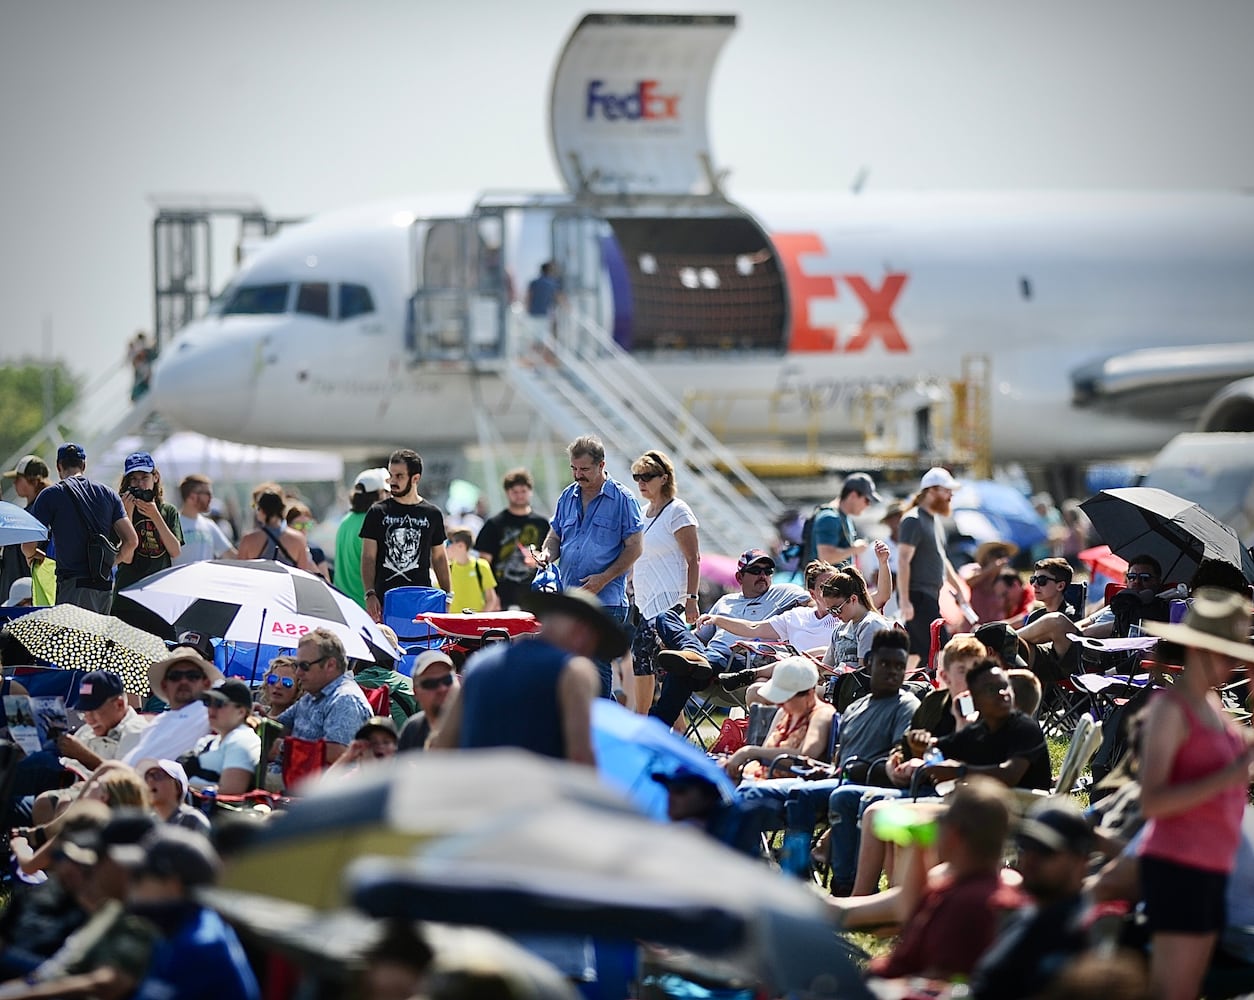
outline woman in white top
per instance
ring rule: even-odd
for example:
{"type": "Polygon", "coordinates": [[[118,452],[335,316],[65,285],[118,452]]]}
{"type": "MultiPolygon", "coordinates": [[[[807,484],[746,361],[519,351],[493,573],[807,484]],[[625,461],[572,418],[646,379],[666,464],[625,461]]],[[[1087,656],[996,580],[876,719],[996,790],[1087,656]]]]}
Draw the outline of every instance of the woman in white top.
{"type": "MultiPolygon", "coordinates": [[[[681,612],[689,625],[696,623],[699,614],[698,595],[700,564],[698,522],[690,507],[676,495],[675,466],[664,452],[653,450],[642,454],[631,466],[632,476],[645,503],[642,553],[632,567],[632,586],[641,624],[650,622],[659,615],[670,610],[681,612]]],[[[640,655],[633,658],[634,686],[629,707],[644,715],[652,707],[655,685],[653,658],[640,655]]]]}
{"type": "Polygon", "coordinates": [[[199,696],[207,707],[211,734],[201,739],[195,747],[196,773],[190,777],[194,787],[217,786],[218,793],[224,795],[239,795],[253,789],[261,751],[261,741],[257,734],[246,722],[252,711],[253,703],[250,690],[243,681],[233,678],[199,696]]]}

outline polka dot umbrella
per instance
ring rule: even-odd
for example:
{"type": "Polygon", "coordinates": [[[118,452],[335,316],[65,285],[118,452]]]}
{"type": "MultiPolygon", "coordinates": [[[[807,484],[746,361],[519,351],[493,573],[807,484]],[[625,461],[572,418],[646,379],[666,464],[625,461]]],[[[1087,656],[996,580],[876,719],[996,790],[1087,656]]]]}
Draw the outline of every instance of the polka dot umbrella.
{"type": "Polygon", "coordinates": [[[37,610],[12,620],[3,630],[26,648],[32,656],[64,669],[85,670],[109,669],[120,673],[127,691],[143,698],[148,692],[147,670],[151,664],[168,655],[168,649],[162,639],[126,624],[114,617],[103,615],[72,605],[60,605],[37,610]]]}

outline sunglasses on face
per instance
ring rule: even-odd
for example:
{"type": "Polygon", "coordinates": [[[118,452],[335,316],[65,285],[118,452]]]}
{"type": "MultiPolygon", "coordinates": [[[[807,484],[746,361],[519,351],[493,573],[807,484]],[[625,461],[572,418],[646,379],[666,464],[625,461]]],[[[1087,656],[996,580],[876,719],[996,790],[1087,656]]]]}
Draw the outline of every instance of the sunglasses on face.
{"type": "Polygon", "coordinates": [[[1035,575],[1030,577],[1028,582],[1035,586],[1042,586],[1048,583],[1059,583],[1060,581],[1051,577],[1043,575],[1035,575]]]}
{"type": "Polygon", "coordinates": [[[266,685],[271,686],[275,686],[280,685],[285,688],[289,689],[293,687],[295,682],[294,678],[286,677],[271,673],[266,676],[265,681],[266,685]]]}
{"type": "Polygon", "coordinates": [[[188,670],[169,670],[166,675],[166,680],[175,682],[182,681],[194,681],[206,679],[203,671],[198,669],[190,669],[188,670]]]}
{"type": "Polygon", "coordinates": [[[308,661],[297,660],[294,665],[299,670],[303,672],[307,672],[317,665],[325,661],[331,657],[323,656],[314,660],[308,661]]]}
{"type": "Polygon", "coordinates": [[[451,686],[454,682],[454,675],[451,673],[438,678],[432,678],[419,680],[418,684],[421,689],[430,691],[445,687],[451,686]]]}
{"type": "Polygon", "coordinates": [[[829,613],[833,615],[838,615],[849,602],[850,598],[846,598],[838,604],[829,608],[829,613]]]}
{"type": "Polygon", "coordinates": [[[1154,574],[1147,572],[1136,573],[1129,572],[1124,575],[1128,583],[1136,582],[1147,583],[1156,578],[1154,574]]]}
{"type": "Polygon", "coordinates": [[[741,570],[742,574],[758,576],[765,575],[773,575],[775,571],[774,567],[750,566],[741,570]]]}
{"type": "Polygon", "coordinates": [[[632,478],[637,482],[650,482],[660,477],[661,473],[633,473],[632,478]]]}

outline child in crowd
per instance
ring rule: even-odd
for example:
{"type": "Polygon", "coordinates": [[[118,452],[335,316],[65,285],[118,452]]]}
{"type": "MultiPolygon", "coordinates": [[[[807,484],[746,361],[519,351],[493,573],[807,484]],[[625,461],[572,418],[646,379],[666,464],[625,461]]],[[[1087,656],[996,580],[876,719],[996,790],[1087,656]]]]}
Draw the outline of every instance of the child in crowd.
{"type": "Polygon", "coordinates": [[[489,562],[472,552],[473,535],[467,528],[458,527],[449,529],[447,544],[452,592],[451,609],[455,614],[467,610],[475,612],[485,611],[492,612],[500,610],[500,602],[496,592],[496,581],[489,562]]]}

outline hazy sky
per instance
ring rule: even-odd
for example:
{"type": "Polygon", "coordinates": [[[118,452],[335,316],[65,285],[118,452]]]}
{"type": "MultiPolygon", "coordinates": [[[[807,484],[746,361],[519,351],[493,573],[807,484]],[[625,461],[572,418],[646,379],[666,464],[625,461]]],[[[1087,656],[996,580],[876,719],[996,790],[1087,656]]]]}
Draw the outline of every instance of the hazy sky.
{"type": "Polygon", "coordinates": [[[710,130],[717,162],[732,169],[731,191],[845,187],[866,166],[870,188],[1235,188],[1254,184],[1254,137],[1246,107],[1254,88],[1254,4],[1239,0],[1165,3],[1148,0],[1013,2],[1006,0],[764,0],[737,5],[703,2],[587,6],[567,0],[427,0],[144,2],[137,0],[0,0],[0,353],[7,357],[44,353],[44,323],[52,325],[52,350],[84,373],[115,362],[135,328],[151,326],[151,195],[247,193],[273,214],[301,215],[390,196],[427,191],[557,187],[546,136],[548,88],[556,54],[581,14],[592,9],[737,13],[740,25],[722,53],[712,89],[710,130]]]}

